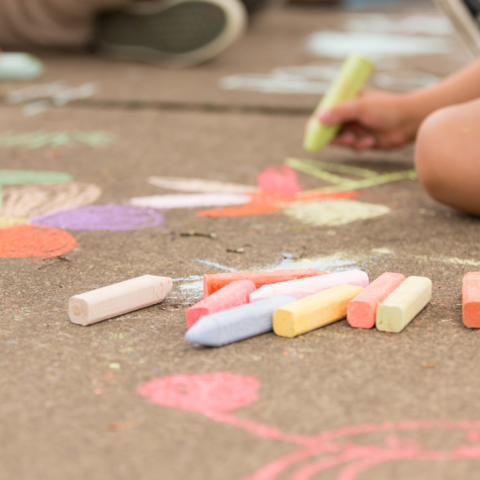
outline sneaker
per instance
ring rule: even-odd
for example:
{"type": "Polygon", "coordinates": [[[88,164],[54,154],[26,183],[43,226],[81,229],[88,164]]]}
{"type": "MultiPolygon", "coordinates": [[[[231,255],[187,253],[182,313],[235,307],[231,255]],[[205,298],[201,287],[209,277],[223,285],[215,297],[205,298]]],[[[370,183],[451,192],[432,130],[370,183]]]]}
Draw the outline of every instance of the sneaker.
{"type": "Polygon", "coordinates": [[[96,33],[95,47],[101,55],[117,60],[138,60],[171,67],[183,68],[196,65],[215,57],[228,47],[244,33],[247,23],[247,15],[244,5],[238,0],[156,0],[147,2],[137,2],[125,10],[103,13],[98,18],[96,33]]]}
{"type": "Polygon", "coordinates": [[[480,0],[437,0],[437,2],[444,12],[449,16],[457,30],[463,38],[466,43],[475,56],[480,56],[480,0]]]}

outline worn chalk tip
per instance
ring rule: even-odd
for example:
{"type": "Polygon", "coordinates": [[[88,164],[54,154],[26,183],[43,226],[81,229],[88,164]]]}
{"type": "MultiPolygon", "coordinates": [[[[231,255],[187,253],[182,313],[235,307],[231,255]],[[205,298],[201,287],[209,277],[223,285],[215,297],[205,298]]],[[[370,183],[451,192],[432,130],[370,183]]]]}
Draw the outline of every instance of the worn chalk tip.
{"type": "Polygon", "coordinates": [[[217,321],[203,317],[188,330],[185,335],[185,340],[191,344],[212,347],[219,347],[224,345],[223,336],[220,328],[219,330],[217,321]]]}
{"type": "Polygon", "coordinates": [[[403,329],[405,327],[404,323],[403,312],[401,308],[394,306],[385,306],[380,305],[377,310],[376,328],[380,331],[384,331],[392,333],[400,333],[403,329]]]}
{"type": "Polygon", "coordinates": [[[89,311],[87,302],[85,300],[74,297],[71,297],[69,301],[68,311],[71,322],[80,325],[85,326],[89,325],[89,311]]]}

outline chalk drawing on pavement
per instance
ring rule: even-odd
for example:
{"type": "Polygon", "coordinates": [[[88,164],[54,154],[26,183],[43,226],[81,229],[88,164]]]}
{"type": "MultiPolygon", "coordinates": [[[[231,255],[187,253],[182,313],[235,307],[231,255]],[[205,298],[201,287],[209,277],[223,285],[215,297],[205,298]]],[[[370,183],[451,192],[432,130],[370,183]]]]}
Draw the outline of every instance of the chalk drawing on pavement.
{"type": "Polygon", "coordinates": [[[255,436],[292,445],[292,451],[270,462],[241,480],[274,480],[287,473],[294,480],[309,480],[324,472],[336,480],[360,480],[362,474],[378,465],[395,461],[445,462],[462,459],[472,461],[480,459],[480,422],[465,420],[425,420],[389,421],[349,426],[312,435],[288,433],[269,425],[236,415],[235,410],[252,404],[260,400],[258,391],[261,385],[255,375],[246,376],[225,371],[205,374],[182,374],[157,378],[138,387],[136,393],[147,398],[155,405],[179,409],[187,412],[201,414],[213,421],[241,429],[255,436]],[[416,433],[428,431],[439,433],[443,430],[451,431],[450,440],[454,437],[453,433],[458,432],[456,445],[442,449],[421,443],[416,433]]]}

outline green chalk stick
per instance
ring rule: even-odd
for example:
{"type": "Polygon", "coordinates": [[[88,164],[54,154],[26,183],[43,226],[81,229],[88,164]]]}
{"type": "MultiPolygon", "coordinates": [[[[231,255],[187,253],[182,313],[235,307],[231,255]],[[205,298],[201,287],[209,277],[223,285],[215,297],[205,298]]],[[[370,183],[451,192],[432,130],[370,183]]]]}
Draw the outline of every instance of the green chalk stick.
{"type": "Polygon", "coordinates": [[[341,125],[324,126],[318,118],[318,114],[331,108],[344,101],[351,100],[357,96],[370,75],[374,67],[373,63],[358,55],[352,54],[345,60],[337,77],[331,85],[312,115],[307,124],[303,145],[304,149],[310,152],[315,152],[327,145],[335,136],[341,125]]]}
{"type": "Polygon", "coordinates": [[[44,68],[43,63],[36,57],[30,54],[24,53],[9,52],[0,53],[0,80],[30,80],[36,78],[43,74],[44,68]]]}

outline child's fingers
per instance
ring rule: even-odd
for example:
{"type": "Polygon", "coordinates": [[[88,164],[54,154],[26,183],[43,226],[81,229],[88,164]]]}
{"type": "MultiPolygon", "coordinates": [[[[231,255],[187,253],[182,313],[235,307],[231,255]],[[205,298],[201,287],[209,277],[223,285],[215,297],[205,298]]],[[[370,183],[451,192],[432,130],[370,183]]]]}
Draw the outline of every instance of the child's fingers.
{"type": "Polygon", "coordinates": [[[319,120],[325,125],[329,125],[356,121],[359,117],[361,112],[361,108],[362,102],[358,99],[344,102],[326,111],[320,112],[318,115],[319,120]]]}

